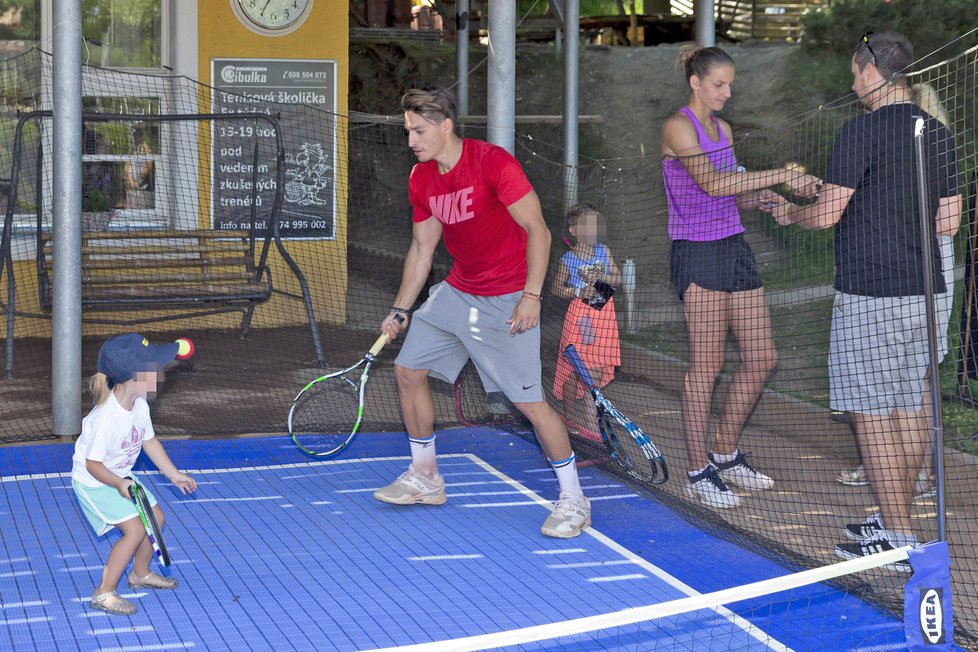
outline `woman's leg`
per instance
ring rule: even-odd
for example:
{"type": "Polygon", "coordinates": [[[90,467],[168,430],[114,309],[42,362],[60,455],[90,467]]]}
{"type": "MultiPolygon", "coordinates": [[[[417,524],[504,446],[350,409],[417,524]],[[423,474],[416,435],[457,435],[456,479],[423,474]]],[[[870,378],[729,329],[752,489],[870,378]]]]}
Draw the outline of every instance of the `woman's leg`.
{"type": "Polygon", "coordinates": [[[708,435],[714,384],[723,364],[728,321],[727,293],[707,290],[692,283],[682,296],[689,338],[689,366],[685,378],[681,401],[688,466],[688,470],[699,470],[708,464],[708,435]]]}
{"type": "Polygon", "coordinates": [[[729,455],[735,452],[745,423],[759,396],[767,379],[776,366],[778,357],[774,342],[770,314],[763,289],[731,293],[728,306],[729,322],[740,349],[741,363],[730,382],[724,401],[721,417],[713,450],[717,453],[729,455]]]}

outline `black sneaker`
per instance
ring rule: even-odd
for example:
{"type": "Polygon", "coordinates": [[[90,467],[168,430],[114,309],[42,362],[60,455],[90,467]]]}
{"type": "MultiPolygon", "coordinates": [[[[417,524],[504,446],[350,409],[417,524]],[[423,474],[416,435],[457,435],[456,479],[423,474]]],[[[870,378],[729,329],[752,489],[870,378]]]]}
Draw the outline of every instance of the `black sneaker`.
{"type": "Polygon", "coordinates": [[[851,540],[860,541],[870,539],[877,538],[884,529],[880,515],[872,515],[861,523],[847,524],[843,528],[846,536],[851,540]]]}
{"type": "MultiPolygon", "coordinates": [[[[836,554],[843,559],[847,560],[856,559],[883,552],[891,551],[895,549],[888,539],[880,537],[859,542],[836,544],[835,549],[836,554]]],[[[904,559],[881,566],[887,569],[907,573],[912,573],[912,568],[908,560],[904,559]]]]}

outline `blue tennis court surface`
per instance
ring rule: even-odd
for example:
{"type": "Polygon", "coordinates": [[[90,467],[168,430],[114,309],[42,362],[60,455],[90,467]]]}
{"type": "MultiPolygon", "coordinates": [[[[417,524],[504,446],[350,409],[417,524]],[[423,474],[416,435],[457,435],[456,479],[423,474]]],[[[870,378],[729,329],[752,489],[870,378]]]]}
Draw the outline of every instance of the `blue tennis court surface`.
{"type": "MultiPolygon", "coordinates": [[[[582,483],[593,502],[593,531],[572,540],[544,538],[539,532],[557,483],[535,447],[518,438],[487,429],[446,430],[437,440],[450,501],[444,506],[396,507],[375,502],[371,494],[406,468],[407,445],[403,434],[362,435],[339,461],[317,461],[301,455],[285,437],[164,442],[171,459],[192,473],[201,487],[193,496],[182,496],[150,467],[139,474],[163,503],[167,521],[167,542],[175,562],[169,572],[182,583],[175,591],[132,591],[121,583],[119,592],[139,605],[135,617],[110,616],[87,606],[114,537],[97,539],[85,522],[70,487],[70,445],[43,445],[0,448],[0,650],[369,650],[487,634],[638,607],[785,574],[784,568],[691,527],[659,504],[593,469],[582,470],[582,483]]],[[[735,614],[722,610],[532,644],[517,649],[578,650],[898,650],[903,646],[902,626],[860,601],[828,587],[805,590],[803,601],[737,603],[735,614]]]]}

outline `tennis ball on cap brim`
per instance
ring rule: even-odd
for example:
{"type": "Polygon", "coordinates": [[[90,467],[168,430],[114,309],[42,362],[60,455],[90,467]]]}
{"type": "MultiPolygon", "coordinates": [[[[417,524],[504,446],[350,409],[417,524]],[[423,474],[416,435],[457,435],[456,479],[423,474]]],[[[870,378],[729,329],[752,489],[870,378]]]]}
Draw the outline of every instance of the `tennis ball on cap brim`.
{"type": "Polygon", "coordinates": [[[180,338],[176,340],[178,346],[177,358],[183,360],[187,359],[193,355],[194,351],[194,343],[188,338],[180,338]]]}

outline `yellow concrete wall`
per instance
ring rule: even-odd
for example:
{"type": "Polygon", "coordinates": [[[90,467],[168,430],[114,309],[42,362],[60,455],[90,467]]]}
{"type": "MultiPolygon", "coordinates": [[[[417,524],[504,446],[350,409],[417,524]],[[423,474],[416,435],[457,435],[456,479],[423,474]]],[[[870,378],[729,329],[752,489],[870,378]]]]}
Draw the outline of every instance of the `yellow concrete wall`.
{"type": "MultiPolygon", "coordinates": [[[[216,58],[324,59],[336,61],[336,111],[344,116],[347,112],[349,68],[348,41],[348,2],[344,0],[315,0],[309,16],[299,28],[283,36],[263,36],[248,29],[239,21],[227,0],[205,0],[198,3],[198,80],[211,86],[211,59],[216,58]]],[[[346,319],[347,177],[346,147],[341,141],[337,148],[336,173],[336,240],[285,241],[286,249],[299,265],[309,282],[318,323],[344,323],[346,319]]],[[[252,324],[254,328],[306,323],[304,307],[300,301],[277,295],[256,309],[252,324]]],[[[37,278],[33,259],[15,262],[15,278],[17,282],[17,310],[38,313],[37,278]]],[[[199,225],[202,229],[210,227],[210,161],[201,160],[199,225]]],[[[212,318],[199,318],[159,325],[165,329],[226,327],[241,321],[233,314],[212,318]]],[[[15,322],[15,337],[51,337],[50,321],[18,317],[15,322]]],[[[297,288],[291,271],[274,250],[270,257],[273,283],[276,288],[297,288]]],[[[86,324],[83,331],[87,335],[97,335],[119,331],[120,327],[86,324]]],[[[100,312],[86,317],[109,319],[127,318],[124,314],[100,312]]],[[[154,313],[141,311],[133,315],[142,319],[153,317],[154,313]]],[[[6,321],[0,319],[0,337],[6,337],[6,321]]],[[[6,300],[6,279],[4,274],[1,302],[6,300]]],[[[202,128],[202,145],[206,144],[208,129],[202,128]]],[[[340,130],[336,137],[346,139],[345,130],[340,130]]],[[[201,112],[210,112],[210,106],[200,106],[201,112]]],[[[172,312],[157,313],[163,316],[176,314],[172,312]]],[[[154,326],[141,325],[147,330],[154,326]]]]}
{"type": "MultiPolygon", "coordinates": [[[[246,28],[235,15],[228,1],[210,1],[198,3],[198,80],[211,85],[211,61],[215,58],[325,59],[336,60],[337,112],[346,115],[348,109],[349,41],[348,23],[349,5],[348,0],[314,0],[309,18],[297,29],[283,36],[272,37],[260,35],[246,28]]],[[[286,241],[287,249],[304,272],[311,287],[318,321],[340,323],[346,320],[345,289],[347,285],[346,253],[347,231],[346,211],[347,201],[347,172],[345,159],[340,158],[347,149],[341,144],[337,149],[336,174],[336,241],[286,241]]],[[[282,298],[274,298],[256,311],[254,326],[281,325],[277,317],[283,312],[273,302],[289,301],[282,298]]],[[[277,257],[273,257],[273,279],[284,279],[292,273],[277,257]]],[[[209,226],[209,214],[205,209],[200,220],[203,227],[209,226]]],[[[294,315],[300,306],[290,300],[291,306],[282,306],[294,315]]],[[[346,138],[345,132],[339,132],[338,138],[346,138]]]]}

